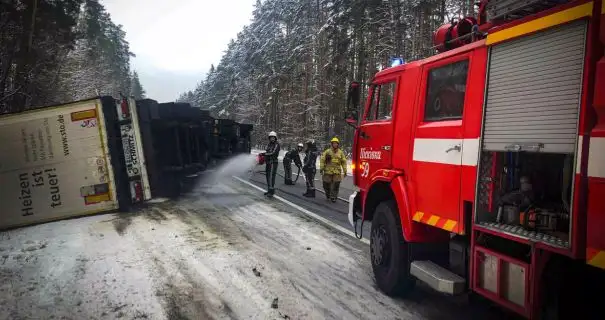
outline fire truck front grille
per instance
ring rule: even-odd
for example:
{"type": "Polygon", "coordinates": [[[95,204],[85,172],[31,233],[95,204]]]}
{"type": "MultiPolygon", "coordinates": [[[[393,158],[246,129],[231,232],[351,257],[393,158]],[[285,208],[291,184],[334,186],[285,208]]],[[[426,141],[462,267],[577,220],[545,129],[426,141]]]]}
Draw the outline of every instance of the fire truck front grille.
{"type": "Polygon", "coordinates": [[[513,235],[519,237],[531,240],[537,242],[542,242],[556,247],[567,248],[569,247],[569,242],[565,240],[558,237],[543,233],[532,231],[527,230],[520,226],[491,222],[480,222],[479,225],[483,227],[488,229],[513,235]]]}

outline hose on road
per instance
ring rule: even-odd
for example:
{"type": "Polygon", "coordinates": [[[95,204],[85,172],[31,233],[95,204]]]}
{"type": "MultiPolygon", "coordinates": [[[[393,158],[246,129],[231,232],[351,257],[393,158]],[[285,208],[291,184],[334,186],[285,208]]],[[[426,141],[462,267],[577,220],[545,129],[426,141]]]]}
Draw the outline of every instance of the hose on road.
{"type": "Polygon", "coordinates": [[[294,183],[298,183],[297,182],[300,176],[301,169],[302,168],[298,167],[298,170],[296,178],[294,181],[294,183]]]}

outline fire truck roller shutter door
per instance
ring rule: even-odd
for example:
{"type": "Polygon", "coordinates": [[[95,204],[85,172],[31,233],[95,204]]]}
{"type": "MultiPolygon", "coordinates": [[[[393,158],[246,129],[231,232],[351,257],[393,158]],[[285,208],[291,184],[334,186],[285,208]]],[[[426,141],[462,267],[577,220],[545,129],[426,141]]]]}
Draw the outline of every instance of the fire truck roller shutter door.
{"type": "Polygon", "coordinates": [[[538,146],[542,152],[571,153],[575,151],[584,59],[584,51],[586,39],[586,21],[578,21],[498,44],[491,47],[483,139],[484,149],[494,151],[504,151],[517,147],[534,149],[538,146]]]}

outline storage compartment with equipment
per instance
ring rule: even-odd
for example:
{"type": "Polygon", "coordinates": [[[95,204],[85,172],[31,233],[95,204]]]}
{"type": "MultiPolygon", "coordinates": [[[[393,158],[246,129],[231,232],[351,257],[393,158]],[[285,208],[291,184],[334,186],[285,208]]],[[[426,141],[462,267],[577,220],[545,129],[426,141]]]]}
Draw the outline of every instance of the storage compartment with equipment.
{"type": "Polygon", "coordinates": [[[565,154],[530,152],[510,152],[484,151],[481,155],[480,169],[477,194],[475,222],[479,226],[539,242],[543,242],[558,247],[569,247],[570,219],[572,212],[572,190],[574,175],[574,154],[565,154]]]}

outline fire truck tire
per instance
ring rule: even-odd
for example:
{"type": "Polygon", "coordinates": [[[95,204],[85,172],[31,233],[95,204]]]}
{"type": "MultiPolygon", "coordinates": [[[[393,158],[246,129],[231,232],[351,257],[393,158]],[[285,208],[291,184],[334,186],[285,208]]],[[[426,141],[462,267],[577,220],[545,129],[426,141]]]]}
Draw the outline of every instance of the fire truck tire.
{"type": "Polygon", "coordinates": [[[390,200],[379,203],[375,210],[371,228],[370,247],[372,268],[378,286],[385,294],[393,296],[398,295],[402,295],[410,291],[415,286],[415,280],[410,274],[409,247],[403,236],[398,210],[394,200],[390,200]]]}

